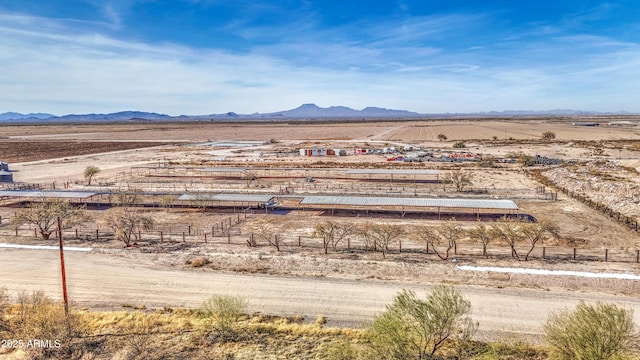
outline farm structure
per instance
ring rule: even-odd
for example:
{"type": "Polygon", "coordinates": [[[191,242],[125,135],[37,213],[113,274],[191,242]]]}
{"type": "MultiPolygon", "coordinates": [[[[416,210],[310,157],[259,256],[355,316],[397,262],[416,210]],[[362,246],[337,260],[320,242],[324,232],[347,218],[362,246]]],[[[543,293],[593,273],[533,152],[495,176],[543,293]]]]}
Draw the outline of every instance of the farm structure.
{"type": "Polygon", "coordinates": [[[347,156],[347,151],[343,149],[325,148],[301,148],[298,153],[302,156],[347,156]]]}
{"type": "Polygon", "coordinates": [[[274,203],[274,195],[253,194],[184,194],[179,196],[174,203],[180,205],[191,205],[195,204],[199,206],[207,207],[228,208],[233,208],[233,211],[240,210],[263,209],[267,212],[269,207],[273,207],[274,203]]]}
{"type": "Polygon", "coordinates": [[[334,216],[379,217],[407,217],[425,219],[446,219],[452,217],[462,220],[493,220],[505,217],[517,217],[532,221],[532,217],[518,213],[519,208],[512,200],[433,198],[374,197],[364,196],[336,196],[256,194],[182,194],[177,200],[182,206],[189,204],[205,208],[214,207],[218,210],[233,208],[234,213],[238,210],[244,211],[264,209],[266,213],[286,214],[291,211],[298,210],[315,212],[320,215],[334,216]]]}
{"type": "Polygon", "coordinates": [[[91,202],[94,197],[99,194],[92,192],[70,191],[60,191],[42,190],[36,191],[14,190],[2,190],[0,193],[0,203],[3,206],[19,205],[28,202],[39,202],[45,199],[56,198],[63,199],[75,204],[85,205],[91,202]]]}
{"type": "Polygon", "coordinates": [[[13,182],[13,176],[12,172],[9,171],[9,167],[7,163],[0,161],[0,183],[8,183],[13,182]]]}
{"type": "Polygon", "coordinates": [[[166,167],[140,166],[132,169],[140,176],[155,177],[168,177],[207,178],[225,180],[246,180],[248,176],[265,179],[305,179],[310,177],[316,179],[343,180],[388,182],[429,183],[439,183],[439,171],[424,169],[359,169],[337,168],[311,168],[241,167],[166,167]]]}
{"type": "Polygon", "coordinates": [[[498,219],[504,217],[518,216],[518,206],[511,200],[440,198],[375,197],[363,196],[304,196],[300,202],[303,209],[323,209],[328,214],[335,215],[349,213],[359,216],[362,212],[366,216],[383,216],[387,214],[398,213],[401,218],[410,217],[420,218],[443,219],[454,217],[460,220],[498,219]]]}

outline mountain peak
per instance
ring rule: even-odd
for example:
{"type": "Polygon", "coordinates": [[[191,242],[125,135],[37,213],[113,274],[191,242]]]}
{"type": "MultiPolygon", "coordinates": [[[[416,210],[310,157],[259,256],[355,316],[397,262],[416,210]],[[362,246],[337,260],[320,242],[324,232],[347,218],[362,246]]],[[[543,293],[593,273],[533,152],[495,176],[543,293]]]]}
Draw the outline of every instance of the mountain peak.
{"type": "Polygon", "coordinates": [[[320,107],[313,103],[305,103],[307,104],[303,104],[297,108],[295,109],[307,109],[305,110],[312,109],[320,109],[320,107]]]}

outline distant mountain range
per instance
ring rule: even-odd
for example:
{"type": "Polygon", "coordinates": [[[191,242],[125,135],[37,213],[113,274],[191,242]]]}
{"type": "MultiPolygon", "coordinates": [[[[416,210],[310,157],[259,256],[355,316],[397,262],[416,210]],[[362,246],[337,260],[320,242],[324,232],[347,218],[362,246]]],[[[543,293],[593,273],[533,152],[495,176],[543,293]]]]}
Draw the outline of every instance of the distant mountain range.
{"type": "MultiPolygon", "coordinates": [[[[603,113],[569,110],[529,111],[520,111],[512,110],[499,112],[457,113],[422,114],[405,110],[397,110],[374,107],[367,107],[361,110],[357,110],[342,106],[334,106],[323,108],[313,104],[304,104],[297,108],[284,111],[269,113],[240,114],[229,112],[223,114],[189,115],[172,116],[150,112],[126,111],[107,114],[72,114],[61,116],[43,113],[36,113],[22,114],[14,112],[8,112],[0,114],[0,122],[91,122],[134,121],[209,120],[279,120],[348,119],[404,119],[434,117],[490,117],[535,116],[564,116],[609,115],[613,113],[603,113]]],[[[622,112],[614,114],[620,115],[627,114],[622,112]]]]}

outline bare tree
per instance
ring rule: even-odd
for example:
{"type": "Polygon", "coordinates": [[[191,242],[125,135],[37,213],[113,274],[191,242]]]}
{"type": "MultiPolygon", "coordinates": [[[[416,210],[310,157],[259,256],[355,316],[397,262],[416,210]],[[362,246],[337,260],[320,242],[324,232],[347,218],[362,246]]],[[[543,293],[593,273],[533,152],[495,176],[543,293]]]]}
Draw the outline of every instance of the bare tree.
{"type": "Polygon", "coordinates": [[[390,224],[374,224],[368,223],[361,231],[361,235],[366,238],[374,240],[374,250],[379,247],[384,257],[387,252],[389,252],[389,246],[401,236],[405,234],[406,232],[402,226],[390,224]]]}
{"type": "Polygon", "coordinates": [[[275,247],[277,251],[280,251],[280,248],[283,244],[283,240],[281,236],[278,236],[278,234],[275,234],[271,237],[267,238],[268,244],[275,247]]]}
{"type": "Polygon", "coordinates": [[[98,173],[100,172],[100,169],[98,167],[91,165],[89,166],[87,166],[84,171],[84,176],[87,180],[87,185],[91,185],[92,178],[98,173]]]}
{"type": "Polygon", "coordinates": [[[253,181],[254,181],[258,180],[258,176],[254,173],[253,172],[245,171],[244,174],[244,178],[246,182],[246,187],[249,188],[253,181]]]}
{"type": "Polygon", "coordinates": [[[108,210],[103,218],[102,223],[113,231],[116,240],[122,241],[125,245],[126,248],[136,244],[139,239],[138,233],[142,230],[147,231],[153,229],[154,223],[155,223],[152,217],[140,211],[135,210],[129,207],[124,206],[122,207],[115,207],[108,210]]]}
{"type": "Polygon", "coordinates": [[[487,248],[488,245],[494,238],[490,228],[486,225],[482,224],[478,224],[473,228],[467,231],[470,238],[482,244],[482,248],[483,256],[488,257],[487,248]]]}
{"type": "Polygon", "coordinates": [[[527,261],[530,255],[538,243],[542,241],[549,236],[557,236],[559,232],[559,228],[558,225],[548,220],[542,220],[537,223],[523,224],[521,232],[524,238],[528,240],[530,247],[528,251],[525,256],[524,260],[527,261]]]}
{"type": "Polygon", "coordinates": [[[449,173],[446,179],[450,182],[455,186],[457,192],[463,192],[464,188],[473,184],[472,180],[472,176],[468,173],[461,170],[456,170],[449,173]]]}
{"type": "Polygon", "coordinates": [[[71,228],[90,219],[84,208],[76,207],[64,200],[59,198],[47,198],[43,197],[42,201],[30,203],[27,207],[16,212],[16,216],[12,220],[12,225],[16,228],[24,224],[34,225],[44,240],[48,240],[53,232],[57,230],[57,219],[60,218],[61,222],[61,226],[63,230],[71,228]]]}
{"type": "Polygon", "coordinates": [[[446,260],[449,258],[451,250],[455,248],[458,241],[463,234],[463,231],[460,225],[452,218],[439,226],[435,229],[426,226],[420,233],[421,240],[427,243],[427,245],[431,247],[436,255],[442,260],[446,260]],[[447,248],[444,250],[438,248],[443,245],[447,248]]]}
{"type": "Polygon", "coordinates": [[[354,233],[354,227],[349,224],[340,224],[336,222],[332,221],[325,221],[316,225],[314,228],[313,236],[322,238],[323,242],[323,247],[326,255],[328,251],[330,245],[334,251],[336,251],[339,243],[354,233]]]}
{"type": "Polygon", "coordinates": [[[173,195],[162,195],[160,198],[160,206],[168,211],[171,207],[175,198],[175,196],[173,195]]]}
{"type": "Polygon", "coordinates": [[[285,231],[277,231],[272,223],[268,221],[262,221],[251,224],[249,227],[252,232],[252,237],[248,241],[248,245],[251,247],[257,247],[259,239],[262,243],[267,243],[268,245],[276,247],[276,250],[279,251],[283,243],[283,238],[277,234],[280,232],[286,232],[287,224],[282,225],[285,231]]]}
{"type": "Polygon", "coordinates": [[[556,134],[554,132],[550,131],[547,131],[543,133],[542,136],[541,136],[544,141],[550,141],[556,138],[556,134]]]}
{"type": "Polygon", "coordinates": [[[512,219],[509,219],[505,217],[502,221],[496,224],[492,225],[490,232],[495,238],[499,238],[505,242],[510,246],[511,250],[512,257],[520,260],[520,256],[517,252],[516,247],[517,243],[523,239],[522,224],[512,219]]]}

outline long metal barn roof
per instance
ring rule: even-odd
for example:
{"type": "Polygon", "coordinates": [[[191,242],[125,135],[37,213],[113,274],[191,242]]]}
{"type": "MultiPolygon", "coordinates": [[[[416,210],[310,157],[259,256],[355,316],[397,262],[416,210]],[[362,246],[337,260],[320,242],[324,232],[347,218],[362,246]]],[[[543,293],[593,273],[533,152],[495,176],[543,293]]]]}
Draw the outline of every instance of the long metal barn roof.
{"type": "Polygon", "coordinates": [[[226,201],[249,202],[268,202],[275,197],[275,195],[253,194],[183,194],[177,198],[177,200],[190,201],[226,201]]]}
{"type": "Polygon", "coordinates": [[[93,192],[84,192],[62,191],[32,191],[10,190],[6,190],[4,191],[0,191],[0,197],[23,197],[46,198],[88,198],[97,194],[93,192]]]}
{"type": "Polygon", "coordinates": [[[378,174],[407,175],[439,175],[439,170],[431,170],[409,169],[351,169],[344,172],[347,174],[378,174]]]}
{"type": "Polygon", "coordinates": [[[220,172],[237,173],[241,173],[247,171],[247,169],[245,168],[225,167],[207,167],[199,169],[200,171],[209,172],[220,172]]]}
{"type": "Polygon", "coordinates": [[[374,197],[333,196],[304,196],[303,200],[299,203],[307,205],[341,205],[364,206],[396,206],[419,207],[465,208],[482,209],[491,209],[518,210],[518,206],[511,200],[475,199],[427,198],[408,198],[374,197]]]}

